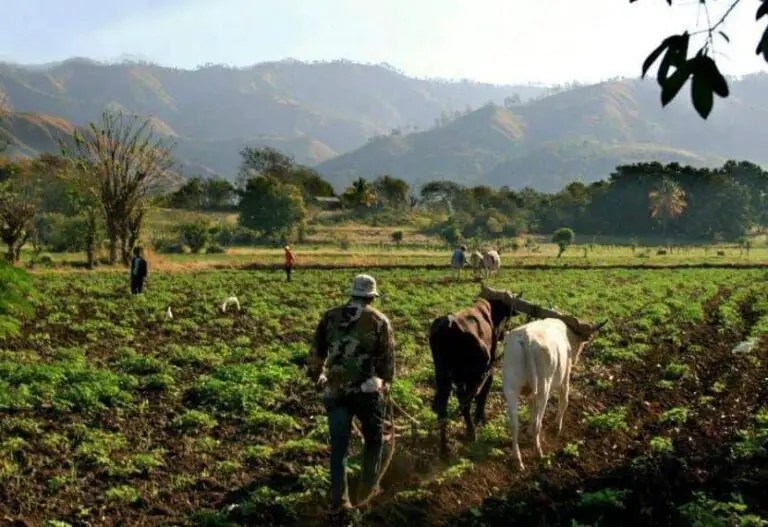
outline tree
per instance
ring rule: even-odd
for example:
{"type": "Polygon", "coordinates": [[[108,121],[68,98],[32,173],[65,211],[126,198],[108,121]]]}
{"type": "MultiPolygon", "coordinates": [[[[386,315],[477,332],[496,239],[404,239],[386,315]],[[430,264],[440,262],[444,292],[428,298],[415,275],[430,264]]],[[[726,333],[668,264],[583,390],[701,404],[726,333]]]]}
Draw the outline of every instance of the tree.
{"type": "Polygon", "coordinates": [[[206,181],[205,190],[205,207],[211,210],[229,210],[234,206],[237,195],[233,184],[229,181],[225,179],[217,177],[211,177],[206,181]]]}
{"type": "Polygon", "coordinates": [[[99,192],[101,179],[97,167],[81,160],[70,162],[68,166],[58,171],[58,177],[67,184],[69,202],[75,206],[85,218],[85,246],[88,269],[93,269],[95,265],[97,239],[102,226],[102,212],[99,192]]]}
{"type": "Polygon", "coordinates": [[[464,196],[465,188],[463,186],[451,181],[430,181],[423,185],[421,191],[421,198],[427,205],[435,209],[442,209],[451,212],[459,209],[464,196]]]}
{"type": "Polygon", "coordinates": [[[272,147],[252,148],[254,147],[244,147],[240,152],[241,160],[241,164],[238,175],[238,182],[241,186],[245,186],[250,178],[261,175],[266,176],[268,175],[280,179],[293,167],[295,163],[293,158],[280,152],[272,147]]]}
{"type": "Polygon", "coordinates": [[[170,203],[172,207],[182,209],[201,210],[205,208],[206,202],[206,182],[202,177],[196,176],[185,182],[184,185],[170,196],[170,203]]]}
{"type": "Polygon", "coordinates": [[[391,234],[392,241],[397,245],[398,249],[403,241],[404,235],[403,231],[398,230],[400,231],[396,231],[391,234]]]}
{"type": "Polygon", "coordinates": [[[440,232],[440,236],[446,243],[450,245],[454,245],[460,242],[462,238],[461,232],[457,226],[453,225],[445,225],[440,232]]]}
{"type": "Polygon", "coordinates": [[[333,187],[314,169],[296,163],[292,157],[286,155],[271,147],[254,148],[245,147],[240,151],[241,163],[238,178],[238,184],[242,189],[250,177],[261,175],[272,177],[283,183],[292,184],[302,189],[305,200],[317,196],[334,196],[333,187]]]}
{"type": "Polygon", "coordinates": [[[81,190],[98,200],[104,220],[109,246],[109,262],[114,265],[120,256],[124,263],[128,263],[134,245],[138,239],[148,201],[164,192],[170,181],[169,171],[173,164],[171,152],[172,144],[166,139],[156,137],[149,118],[140,123],[138,115],[127,116],[120,112],[116,113],[104,111],[100,124],[90,123],[88,135],[74,131],[74,147],[71,153],[64,143],[60,142],[62,153],[77,165],[92,167],[91,177],[76,180],[86,185],[81,190]]]}
{"type": "Polygon", "coordinates": [[[666,238],[668,223],[682,214],[687,205],[685,198],[685,191],[676,183],[670,179],[664,178],[656,189],[649,192],[649,207],[651,218],[660,218],[662,225],[662,234],[666,238]]]}
{"type": "Polygon", "coordinates": [[[197,254],[209,244],[211,240],[211,236],[210,227],[207,222],[199,218],[197,221],[186,223],[180,227],[180,231],[183,243],[187,245],[193,253],[197,254]]]}
{"type": "Polygon", "coordinates": [[[239,221],[242,226],[262,232],[267,238],[272,238],[278,235],[287,235],[295,227],[304,221],[307,213],[305,203],[300,189],[294,185],[282,183],[276,179],[268,176],[258,176],[248,179],[245,189],[241,193],[239,208],[240,213],[239,221]]]}
{"type": "Polygon", "coordinates": [[[0,238],[7,246],[7,260],[13,264],[20,259],[21,250],[34,232],[35,222],[35,217],[39,200],[39,187],[36,170],[27,162],[16,164],[6,164],[2,167],[0,181],[0,238]]]}
{"type": "Polygon", "coordinates": [[[402,209],[407,207],[409,203],[409,192],[410,188],[407,182],[401,179],[388,175],[381,175],[373,183],[373,189],[376,195],[378,204],[396,209],[402,209]]]}
{"type": "Polygon", "coordinates": [[[369,208],[376,204],[377,198],[374,187],[367,181],[363,177],[359,178],[345,190],[341,197],[341,201],[346,207],[358,210],[369,208]]]}
{"type": "Polygon", "coordinates": [[[552,238],[552,242],[558,245],[559,250],[558,253],[557,258],[560,258],[562,255],[573,242],[575,239],[575,234],[573,230],[569,228],[559,228],[554,234],[552,238]]]}
{"type": "MultiPolygon", "coordinates": [[[[728,84],[711,55],[715,48],[714,41],[716,36],[722,37],[725,42],[729,42],[728,35],[721,30],[724,23],[742,0],[732,0],[719,19],[712,18],[709,12],[709,5],[713,4],[714,0],[698,0],[705,12],[707,23],[707,29],[690,34],[687,30],[680,34],[672,35],[663,40],[660,45],[649,54],[642,66],[642,74],[644,78],[652,65],[661,58],[657,72],[657,81],[661,89],[661,103],[664,107],[675,98],[689,78],[691,78],[691,95],[694,108],[699,115],[706,120],[714,106],[714,94],[724,99],[730,95],[728,84]],[[698,33],[706,35],[705,42],[691,58],[689,58],[690,37],[698,33]]],[[[762,56],[768,63],[768,28],[766,28],[756,48],[756,54],[762,56]]],[[[761,0],[756,12],[756,21],[768,15],[768,0],[761,0]]],[[[674,0],[665,0],[670,7],[674,0]]],[[[629,0],[632,4],[638,0],[629,0]]]]}

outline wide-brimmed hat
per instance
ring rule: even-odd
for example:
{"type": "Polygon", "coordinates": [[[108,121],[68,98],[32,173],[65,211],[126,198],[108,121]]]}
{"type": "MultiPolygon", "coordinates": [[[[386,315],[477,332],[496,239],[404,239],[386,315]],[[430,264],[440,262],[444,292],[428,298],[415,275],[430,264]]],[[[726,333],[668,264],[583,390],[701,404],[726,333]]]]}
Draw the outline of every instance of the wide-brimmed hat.
{"type": "Polygon", "coordinates": [[[371,275],[361,274],[355,277],[353,281],[350,293],[350,297],[365,298],[372,298],[380,296],[377,287],[376,281],[371,275]]]}

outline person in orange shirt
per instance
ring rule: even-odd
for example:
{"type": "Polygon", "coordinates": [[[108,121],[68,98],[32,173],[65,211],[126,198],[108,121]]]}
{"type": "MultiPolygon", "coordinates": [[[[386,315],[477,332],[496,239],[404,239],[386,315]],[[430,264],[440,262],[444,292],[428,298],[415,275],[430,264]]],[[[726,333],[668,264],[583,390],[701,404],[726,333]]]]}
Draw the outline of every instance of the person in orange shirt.
{"type": "Polygon", "coordinates": [[[294,257],[291,251],[290,246],[285,246],[284,251],[285,249],[285,262],[284,266],[287,278],[287,281],[291,281],[291,273],[294,263],[294,257]]]}

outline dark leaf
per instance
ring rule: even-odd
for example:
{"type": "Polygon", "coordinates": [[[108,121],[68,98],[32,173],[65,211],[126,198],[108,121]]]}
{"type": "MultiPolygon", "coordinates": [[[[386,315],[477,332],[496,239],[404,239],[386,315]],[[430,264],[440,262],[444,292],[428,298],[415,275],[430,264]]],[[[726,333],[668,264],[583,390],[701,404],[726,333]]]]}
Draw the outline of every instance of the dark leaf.
{"type": "Polygon", "coordinates": [[[690,35],[687,31],[682,34],[679,37],[676,48],[676,60],[679,62],[673,62],[674,66],[678,67],[687,61],[688,48],[690,39],[690,35]]]}
{"type": "Polygon", "coordinates": [[[667,79],[669,70],[674,54],[671,49],[668,49],[661,61],[661,62],[657,71],[657,81],[659,86],[663,86],[667,79]]]}
{"type": "Polygon", "coordinates": [[[695,64],[693,68],[694,72],[694,76],[699,75],[703,75],[707,80],[713,92],[719,96],[724,98],[729,96],[729,88],[726,80],[719,70],[714,60],[710,57],[703,54],[695,58],[695,64]]]}
{"type": "Polygon", "coordinates": [[[727,42],[729,43],[730,41],[729,37],[722,31],[718,31],[719,35],[727,42]]]}
{"type": "Polygon", "coordinates": [[[768,26],[763,34],[756,50],[756,54],[762,54],[766,62],[768,62],[768,26]]]}
{"type": "MultiPolygon", "coordinates": [[[[666,47],[667,49],[657,71],[657,81],[661,87],[668,76],[669,68],[677,65],[677,58],[679,55],[678,47],[680,42],[680,35],[674,35],[665,39],[659,47],[666,47]]],[[[649,62],[650,56],[645,60],[649,62]]],[[[655,49],[652,54],[656,52],[655,49]]]]}
{"type": "Polygon", "coordinates": [[[657,80],[660,86],[663,86],[668,76],[670,65],[678,69],[682,67],[687,61],[688,46],[690,36],[687,31],[682,34],[668,37],[663,43],[666,43],[668,49],[662,60],[657,73],[657,80]]]}
{"type": "Polygon", "coordinates": [[[763,0],[760,6],[757,11],[756,16],[756,20],[758,20],[764,16],[768,15],[768,0],[763,0]]]}
{"type": "Polygon", "coordinates": [[[702,118],[707,119],[713,107],[714,101],[714,92],[708,76],[700,70],[694,70],[691,87],[691,91],[694,108],[702,118]]]}
{"type": "Polygon", "coordinates": [[[665,39],[655,50],[651,52],[645,60],[642,66],[642,73],[641,78],[644,78],[650,68],[655,61],[661,56],[662,52],[669,47],[669,39],[665,39]]]}
{"type": "Polygon", "coordinates": [[[662,84],[661,98],[662,106],[665,106],[671,102],[679,92],[691,73],[690,63],[687,62],[681,66],[677,68],[675,72],[665,80],[662,84]]]}

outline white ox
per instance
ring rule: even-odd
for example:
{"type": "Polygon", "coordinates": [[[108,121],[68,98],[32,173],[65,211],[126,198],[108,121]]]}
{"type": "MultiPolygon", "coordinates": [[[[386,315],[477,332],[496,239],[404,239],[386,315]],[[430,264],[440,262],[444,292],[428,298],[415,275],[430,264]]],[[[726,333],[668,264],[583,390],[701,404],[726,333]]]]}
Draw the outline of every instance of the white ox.
{"type": "Polygon", "coordinates": [[[473,251],[470,256],[470,264],[472,268],[474,277],[479,277],[483,271],[484,263],[483,259],[483,255],[478,251],[473,251]]]}
{"type": "Polygon", "coordinates": [[[500,256],[496,250],[491,250],[486,252],[483,256],[484,277],[489,277],[493,272],[497,272],[500,267],[500,256]]]}
{"type": "Polygon", "coordinates": [[[540,439],[543,418],[551,390],[558,390],[558,437],[562,431],[563,419],[568,403],[569,393],[570,374],[582,351],[596,333],[606,322],[590,326],[583,330],[589,336],[583,336],[576,333],[561,320],[556,318],[545,318],[520,326],[507,333],[504,344],[503,389],[507,403],[515,454],[520,470],[524,469],[518,443],[518,404],[521,392],[531,390],[531,404],[529,433],[535,440],[536,449],[539,456],[543,457],[540,439]]]}

